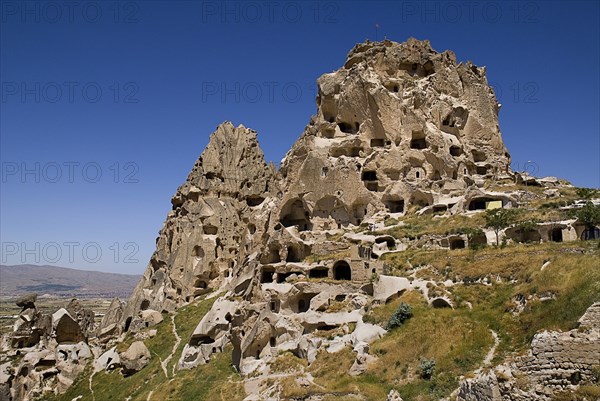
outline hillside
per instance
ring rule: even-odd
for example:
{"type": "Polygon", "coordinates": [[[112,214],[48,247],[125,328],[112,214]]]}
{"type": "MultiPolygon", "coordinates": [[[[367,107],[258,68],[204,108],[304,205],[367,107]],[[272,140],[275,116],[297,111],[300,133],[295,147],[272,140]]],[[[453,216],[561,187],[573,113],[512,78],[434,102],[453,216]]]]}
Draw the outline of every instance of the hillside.
{"type": "Polygon", "coordinates": [[[80,270],[55,266],[43,265],[14,265],[10,266],[0,265],[0,296],[5,297],[13,297],[33,292],[42,295],[48,294],[52,296],[86,298],[92,297],[103,298],[111,298],[115,297],[128,298],[141,276],[99,272],[95,271],[80,270]]]}
{"type": "MultiPolygon", "coordinates": [[[[270,360],[266,371],[247,377],[239,374],[230,364],[231,347],[212,356],[209,363],[190,370],[177,370],[177,362],[182,355],[183,345],[178,346],[173,330],[185,341],[190,338],[197,322],[208,312],[216,299],[204,296],[178,311],[173,320],[166,319],[156,327],[157,335],[146,342],[152,355],[158,355],[142,371],[126,379],[116,370],[96,373],[90,380],[86,374],[63,395],[47,398],[53,401],[70,401],[81,395],[81,401],[119,400],[129,397],[131,401],[160,400],[244,400],[248,390],[261,388],[260,400],[267,399],[268,393],[280,400],[385,400],[390,390],[396,389],[404,401],[433,401],[448,397],[457,388],[461,377],[473,377],[474,371],[483,367],[489,367],[526,350],[535,333],[543,329],[565,331],[577,327],[577,320],[594,301],[600,300],[599,241],[591,241],[575,244],[533,244],[508,246],[502,249],[415,251],[409,255],[416,267],[406,272],[406,266],[396,261],[392,262],[394,275],[434,280],[438,284],[458,276],[469,277],[471,284],[452,287],[450,291],[455,304],[453,308],[437,308],[427,303],[419,291],[409,291],[387,303],[369,308],[364,321],[384,325],[402,301],[412,306],[414,316],[400,327],[392,330],[370,345],[370,353],[377,358],[358,376],[348,374],[356,358],[350,347],[333,354],[322,349],[310,365],[293,350],[279,352],[270,360]],[[421,374],[423,360],[435,360],[435,365],[431,379],[424,379],[421,374]],[[164,373],[160,363],[172,355],[164,373]],[[494,334],[500,342],[494,347],[494,334]]],[[[554,398],[563,401],[595,401],[600,394],[600,381],[554,398]]],[[[340,333],[334,329],[322,328],[315,333],[323,339],[332,339],[340,333]]],[[[123,351],[133,341],[131,337],[118,347],[123,351]]],[[[332,303],[330,310],[342,310],[345,306],[332,303]]],[[[520,378],[525,390],[530,388],[526,378],[520,378]]]]}

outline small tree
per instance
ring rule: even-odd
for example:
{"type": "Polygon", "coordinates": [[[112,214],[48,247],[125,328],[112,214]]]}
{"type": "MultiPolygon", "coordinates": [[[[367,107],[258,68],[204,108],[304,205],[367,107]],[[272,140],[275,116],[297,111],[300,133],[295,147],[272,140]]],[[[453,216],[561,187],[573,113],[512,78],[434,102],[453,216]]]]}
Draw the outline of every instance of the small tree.
{"type": "Polygon", "coordinates": [[[484,244],[475,244],[474,239],[480,236],[484,236],[484,231],[478,228],[473,228],[467,227],[462,229],[461,228],[461,232],[466,235],[468,240],[469,248],[473,250],[476,250],[483,245],[484,246],[486,245],[484,244]]]}
{"type": "Polygon", "coordinates": [[[585,229],[594,233],[596,226],[600,225],[600,207],[595,205],[589,200],[582,208],[578,209],[574,213],[575,217],[587,228],[585,229]]]}
{"type": "Polygon", "coordinates": [[[529,219],[518,223],[518,228],[520,232],[521,242],[525,242],[528,233],[532,232],[532,231],[536,230],[537,227],[539,222],[535,219],[529,219]]]}
{"type": "Polygon", "coordinates": [[[596,195],[598,191],[596,189],[590,188],[578,188],[577,187],[576,192],[578,196],[579,197],[587,200],[592,198],[596,195]]]}
{"type": "Polygon", "coordinates": [[[395,311],[390,318],[385,328],[388,330],[394,329],[393,328],[401,326],[404,322],[413,316],[412,307],[408,304],[402,302],[395,311]]]}
{"type": "Polygon", "coordinates": [[[495,233],[496,237],[496,245],[499,246],[499,232],[503,229],[508,227],[514,222],[515,218],[515,211],[510,209],[504,209],[500,208],[496,209],[487,210],[485,214],[486,227],[493,229],[495,233]]]}

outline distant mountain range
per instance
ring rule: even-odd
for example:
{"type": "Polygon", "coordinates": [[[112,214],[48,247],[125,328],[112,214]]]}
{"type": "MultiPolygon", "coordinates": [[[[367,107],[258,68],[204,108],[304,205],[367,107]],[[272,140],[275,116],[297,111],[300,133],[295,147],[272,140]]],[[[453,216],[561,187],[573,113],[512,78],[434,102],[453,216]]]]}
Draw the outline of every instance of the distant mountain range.
{"type": "Polygon", "coordinates": [[[107,298],[117,297],[125,298],[129,296],[140,279],[141,275],[131,275],[82,270],[46,265],[42,266],[26,264],[22,265],[0,265],[0,296],[5,297],[17,296],[27,293],[36,293],[40,296],[47,295],[63,297],[92,298],[92,297],[107,298]]]}

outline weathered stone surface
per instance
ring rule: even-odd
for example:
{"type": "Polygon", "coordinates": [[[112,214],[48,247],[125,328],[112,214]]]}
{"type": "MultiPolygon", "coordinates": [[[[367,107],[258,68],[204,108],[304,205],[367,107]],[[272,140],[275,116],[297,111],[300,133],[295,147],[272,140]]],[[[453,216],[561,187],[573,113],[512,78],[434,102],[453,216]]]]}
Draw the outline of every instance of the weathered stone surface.
{"type": "Polygon", "coordinates": [[[56,340],[59,344],[66,343],[77,343],[86,339],[78,323],[69,313],[66,309],[62,308],[52,315],[53,328],[55,333],[56,340]]]}
{"type": "Polygon", "coordinates": [[[114,334],[118,331],[118,327],[122,320],[124,304],[120,299],[116,298],[111,301],[111,303],[109,307],[102,319],[97,329],[97,336],[102,339],[114,334]]]}
{"type": "MultiPolygon", "coordinates": [[[[41,342],[45,344],[47,341],[52,331],[52,320],[50,316],[37,311],[34,305],[33,307],[24,307],[13,326],[13,331],[10,337],[10,343],[13,348],[26,348],[34,346],[41,342]]],[[[26,301],[24,304],[29,305],[26,301]]]]}
{"type": "Polygon", "coordinates": [[[77,299],[72,299],[66,307],[66,309],[72,317],[76,320],[80,327],[83,334],[86,338],[91,335],[95,335],[95,314],[93,310],[84,308],[81,304],[77,299]]]}
{"type": "Polygon", "coordinates": [[[60,344],[56,350],[56,368],[58,371],[56,391],[59,393],[63,393],[72,385],[75,380],[84,370],[88,359],[92,358],[92,353],[88,345],[83,341],[76,344],[60,344]]]}
{"type": "Polygon", "coordinates": [[[22,309],[35,308],[35,303],[37,299],[37,294],[35,293],[30,293],[32,294],[28,294],[18,297],[15,302],[17,306],[24,308],[22,309]]]}
{"type": "Polygon", "coordinates": [[[388,395],[386,401],[403,401],[403,400],[400,395],[396,390],[391,390],[388,395]]]}
{"type": "Polygon", "coordinates": [[[573,389],[573,386],[589,383],[594,379],[594,371],[600,364],[600,320],[598,316],[600,301],[590,307],[580,320],[586,323],[585,330],[572,330],[568,332],[558,332],[542,331],[534,336],[529,353],[497,367],[493,371],[461,382],[457,401],[550,401],[556,392],[573,389]],[[518,377],[527,381],[526,388],[517,382],[518,377]]]}
{"type": "Polygon", "coordinates": [[[401,212],[413,205],[422,207],[434,205],[444,198],[455,195],[461,196],[467,188],[487,177],[507,176],[510,159],[499,132],[497,116],[499,105],[485,78],[485,69],[469,64],[457,64],[455,56],[451,51],[439,53],[432,49],[428,41],[409,40],[404,43],[382,42],[359,44],[351,51],[344,67],[319,79],[318,110],[303,134],[288,153],[282,164],[281,173],[285,177],[280,218],[283,224],[309,228],[357,224],[376,211],[401,212]]]}
{"type": "Polygon", "coordinates": [[[14,373],[11,365],[8,361],[7,363],[0,364],[0,400],[7,401],[12,401],[11,391],[10,391],[13,379],[14,379],[14,373]]]}
{"type": "Polygon", "coordinates": [[[94,362],[94,371],[97,372],[104,370],[109,371],[117,368],[121,366],[121,362],[120,357],[117,351],[115,346],[109,350],[105,352],[98,358],[94,362]]]}
{"type": "Polygon", "coordinates": [[[173,209],[169,214],[157,241],[157,248],[143,277],[127,304],[123,319],[123,327],[127,329],[140,310],[153,309],[160,312],[173,310],[200,295],[233,281],[243,274],[241,261],[257,249],[265,230],[263,222],[268,219],[273,195],[277,194],[276,171],[273,165],[268,166],[258,145],[255,132],[242,126],[235,127],[227,121],[219,126],[211,137],[207,147],[195,164],[186,181],[172,198],[173,209]]]}
{"type": "Polygon", "coordinates": [[[125,352],[120,354],[120,357],[122,369],[122,373],[126,376],[136,373],[142,369],[149,363],[151,356],[150,352],[142,341],[137,341],[132,343],[129,348],[125,352]]]}

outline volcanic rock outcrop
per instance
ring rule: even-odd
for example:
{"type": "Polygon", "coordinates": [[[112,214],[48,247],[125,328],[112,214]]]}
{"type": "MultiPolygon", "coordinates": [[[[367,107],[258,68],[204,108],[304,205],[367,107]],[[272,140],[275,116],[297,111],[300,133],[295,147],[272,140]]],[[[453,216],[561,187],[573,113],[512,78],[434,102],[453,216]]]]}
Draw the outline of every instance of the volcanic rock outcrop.
{"type": "Polygon", "coordinates": [[[497,126],[499,105],[485,78],[485,69],[457,62],[453,52],[436,53],[427,41],[409,40],[401,45],[390,41],[360,44],[351,51],[343,68],[318,79],[317,113],[282,162],[279,173],[273,165],[266,165],[254,131],[227,122],[218,127],[183,185],[172,199],[173,207],[157,240],[157,248],[143,277],[125,308],[120,330],[136,331],[153,324],[143,318],[148,311],[171,312],[210,291],[227,293],[200,323],[186,347],[178,365],[189,368],[209,360],[211,353],[219,352],[230,342],[234,347],[234,364],[244,371],[259,368],[255,360],[278,350],[291,350],[306,357],[323,342],[308,338],[304,334],[337,327],[348,332],[345,342],[359,349],[364,338],[373,339],[382,334],[362,322],[363,308],[373,294],[372,279],[384,273],[384,266],[376,256],[401,246],[392,238],[361,237],[342,242],[328,240],[333,231],[368,223],[378,216],[401,214],[414,207],[425,213],[442,209],[452,212],[475,209],[492,200],[510,208],[516,200],[504,194],[487,193],[481,187],[486,178],[508,176],[510,159],[497,126]],[[346,310],[338,314],[327,312],[330,304],[343,301],[346,310]],[[329,278],[337,283],[306,283],[309,278],[329,278]]]}
{"type": "Polygon", "coordinates": [[[142,279],[136,288],[124,311],[125,330],[136,326],[136,320],[142,320],[140,312],[150,309],[160,312],[171,312],[202,294],[230,285],[234,287],[243,283],[242,267],[247,268],[248,256],[258,251],[266,233],[266,226],[277,190],[275,166],[265,164],[263,154],[258,145],[255,132],[241,126],[235,127],[230,123],[223,123],[213,134],[206,149],[196,162],[186,181],[172,198],[173,209],[169,214],[157,240],[157,248],[142,279]]]}
{"type": "MultiPolygon", "coordinates": [[[[349,375],[360,376],[381,360],[377,353],[369,353],[371,343],[387,334],[384,328],[363,317],[378,304],[385,304],[412,290],[418,291],[431,308],[473,307],[453,298],[452,286],[472,283],[473,278],[423,278],[411,264],[406,277],[398,277],[382,259],[385,254],[413,249],[456,249],[480,246],[497,241],[492,230],[474,229],[396,236],[389,229],[406,227],[402,218],[435,213],[431,219],[465,213],[473,218],[478,210],[513,208],[532,194],[514,188],[515,182],[544,188],[548,197],[560,196],[558,179],[540,180],[510,171],[510,159],[498,127],[499,104],[486,79],[485,68],[458,62],[451,51],[437,53],[427,41],[411,39],[404,43],[387,41],[355,45],[342,68],[318,78],[317,112],[282,161],[279,169],[265,162],[255,131],[227,121],[218,126],[186,179],[171,199],[172,207],[156,241],[156,249],[143,276],[126,305],[115,299],[99,324],[75,301],[51,316],[38,313],[32,296],[18,301],[23,309],[10,338],[13,347],[27,354],[17,365],[0,364],[0,395],[8,394],[12,400],[27,400],[51,388],[62,393],[82,371],[87,360],[94,356],[94,373],[120,368],[124,376],[136,375],[158,356],[145,341],[172,324],[173,351],[159,363],[167,380],[178,369],[190,369],[209,362],[214,354],[229,351],[236,369],[254,380],[246,400],[277,399],[277,385],[271,384],[270,363],[286,351],[312,364],[320,352],[334,353],[351,348],[349,375]],[[215,301],[190,335],[177,334],[178,310],[198,299],[215,301]],[[508,182],[507,190],[488,190],[490,182],[508,182]],[[124,338],[135,339],[126,352],[116,352],[124,338]]],[[[567,333],[537,333],[530,354],[463,382],[455,393],[462,401],[547,400],[541,391],[567,388],[591,380],[598,349],[598,305],[583,316],[580,330],[567,333]],[[518,375],[530,375],[535,392],[522,392],[514,386],[518,375]]],[[[573,241],[592,234],[574,219],[509,227],[496,234],[506,241],[573,241]]],[[[387,389],[387,400],[402,400],[398,391],[387,389]]],[[[314,378],[308,374],[296,379],[308,387],[314,378]]],[[[477,278],[477,284],[491,286],[489,277],[477,278]]]]}

